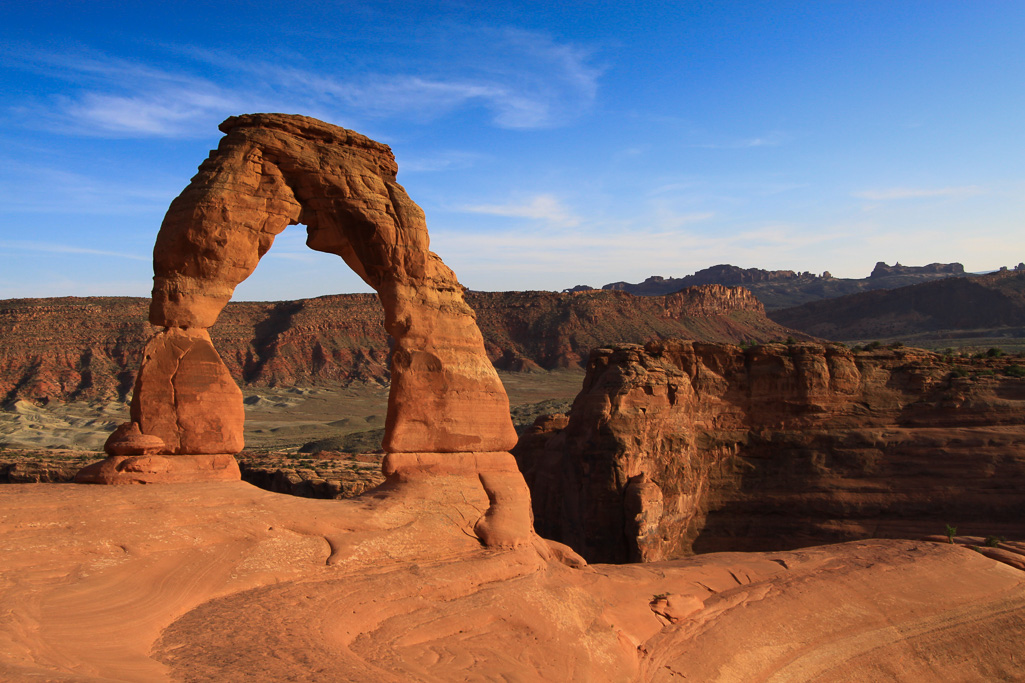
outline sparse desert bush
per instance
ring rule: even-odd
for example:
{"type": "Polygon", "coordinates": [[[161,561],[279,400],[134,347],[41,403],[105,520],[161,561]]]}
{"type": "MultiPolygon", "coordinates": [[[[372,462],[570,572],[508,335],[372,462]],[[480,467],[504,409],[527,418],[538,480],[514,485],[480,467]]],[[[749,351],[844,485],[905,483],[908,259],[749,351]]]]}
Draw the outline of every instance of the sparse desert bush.
{"type": "Polygon", "coordinates": [[[1016,364],[1012,364],[1003,369],[1003,374],[1010,377],[1020,378],[1025,377],[1025,368],[1021,365],[1016,364]]]}
{"type": "Polygon", "coordinates": [[[949,524],[946,524],[945,527],[946,534],[948,538],[949,543],[954,544],[954,538],[957,534],[957,527],[953,526],[949,524]]]}
{"type": "Polygon", "coordinates": [[[984,542],[986,546],[991,547],[997,547],[1005,540],[1003,537],[995,535],[990,535],[986,537],[984,542]]]}

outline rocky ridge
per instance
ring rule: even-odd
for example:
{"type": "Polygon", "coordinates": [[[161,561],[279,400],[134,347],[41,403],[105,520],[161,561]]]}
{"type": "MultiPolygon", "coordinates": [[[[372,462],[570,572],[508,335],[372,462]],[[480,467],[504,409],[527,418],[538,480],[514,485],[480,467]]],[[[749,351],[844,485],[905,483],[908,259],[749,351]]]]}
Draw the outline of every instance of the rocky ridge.
{"type": "Polygon", "coordinates": [[[822,338],[841,340],[880,340],[899,339],[942,346],[945,340],[969,340],[973,338],[1015,341],[1025,337],[1025,271],[1016,269],[976,276],[951,278],[894,289],[866,292],[770,312],[770,317],[780,323],[822,338]]]}
{"type": "MultiPolygon", "coordinates": [[[[782,338],[792,333],[767,319],[759,302],[742,288],[702,287],[665,297],[641,298],[618,292],[591,292],[573,295],[548,292],[466,292],[467,301],[476,312],[489,359],[500,369],[523,370],[583,366],[592,348],[622,341],[643,342],[664,337],[682,336],[718,341],[766,340],[782,338]]],[[[124,400],[130,394],[144,343],[154,328],[146,322],[147,299],[113,297],[0,300],[0,403],[10,404],[19,399],[72,401],[83,399],[124,400]]],[[[244,386],[281,386],[342,385],[358,382],[387,383],[389,346],[381,304],[373,294],[347,294],[284,302],[232,302],[227,305],[209,336],[234,380],[244,386]]]]}
{"type": "MultiPolygon", "coordinates": [[[[742,268],[727,264],[716,265],[681,278],[653,276],[640,283],[615,282],[604,285],[602,289],[628,292],[640,296],[657,296],[677,291],[685,287],[713,284],[732,286],[741,285],[749,289],[770,311],[799,305],[807,302],[833,298],[860,292],[883,289],[893,289],[936,279],[965,276],[964,267],[959,263],[942,264],[938,263],[921,266],[904,266],[898,263],[893,266],[878,262],[869,277],[858,279],[834,278],[828,271],[818,275],[806,271],[778,270],[773,271],[756,268],[742,268]]],[[[588,290],[588,286],[579,286],[573,290],[588,290]]]]}

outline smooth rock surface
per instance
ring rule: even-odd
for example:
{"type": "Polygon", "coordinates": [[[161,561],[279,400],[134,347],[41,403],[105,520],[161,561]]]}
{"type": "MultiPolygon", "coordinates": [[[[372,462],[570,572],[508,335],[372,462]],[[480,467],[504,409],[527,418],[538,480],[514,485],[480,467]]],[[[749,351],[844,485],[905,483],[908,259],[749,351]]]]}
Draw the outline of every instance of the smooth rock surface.
{"type": "Polygon", "coordinates": [[[75,475],[74,482],[84,484],[154,484],[187,483],[203,481],[239,481],[242,476],[237,462],[232,454],[202,454],[198,455],[132,455],[128,456],[112,455],[99,462],[86,466],[75,475]]]}
{"type": "Polygon", "coordinates": [[[625,566],[566,564],[573,553],[537,539],[529,546],[507,551],[483,549],[471,530],[489,504],[481,489],[469,490],[454,476],[439,476],[346,501],[309,500],[265,492],[240,482],[115,487],[33,484],[0,487],[0,593],[5,615],[0,622],[0,677],[7,681],[64,680],[314,681],[373,680],[731,681],[1014,680],[1021,678],[1020,635],[1025,627],[1025,573],[964,547],[924,541],[869,541],[788,552],[708,555],[681,561],[625,566]]]}

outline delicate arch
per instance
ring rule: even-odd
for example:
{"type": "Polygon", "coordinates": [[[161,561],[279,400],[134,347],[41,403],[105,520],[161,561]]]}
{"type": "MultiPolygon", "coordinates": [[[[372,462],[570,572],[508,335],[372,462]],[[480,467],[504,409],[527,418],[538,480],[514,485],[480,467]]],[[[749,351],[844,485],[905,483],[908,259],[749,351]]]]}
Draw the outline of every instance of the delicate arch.
{"type": "Polygon", "coordinates": [[[222,366],[215,372],[205,365],[202,377],[219,377],[204,385],[201,376],[184,390],[175,384],[191,356],[197,354],[209,365],[212,350],[207,333],[237,285],[251,274],[280,231],[300,222],[307,226],[309,247],[338,255],[377,292],[385,311],[385,327],[394,340],[391,364],[391,389],[384,447],[388,453],[508,451],[516,442],[505,391],[486,355],[483,340],[454,273],[430,249],[424,214],[396,181],[397,165],[389,147],[348,130],[306,117],[277,114],[256,114],[228,118],[219,128],[226,134],[182,193],[172,203],[161,226],[154,251],[154,286],[149,322],[164,328],[149,344],[136,387],[131,416],[143,434],[162,438],[165,453],[235,453],[242,447],[242,399],[222,366]]]}

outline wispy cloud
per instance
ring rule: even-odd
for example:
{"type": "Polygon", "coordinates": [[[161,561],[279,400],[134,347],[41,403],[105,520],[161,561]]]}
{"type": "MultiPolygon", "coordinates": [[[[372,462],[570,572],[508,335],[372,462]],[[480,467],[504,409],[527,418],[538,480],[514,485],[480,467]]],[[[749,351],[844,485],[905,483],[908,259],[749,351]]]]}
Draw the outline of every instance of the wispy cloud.
{"type": "Polygon", "coordinates": [[[455,209],[460,212],[512,217],[543,221],[550,225],[564,227],[572,227],[578,225],[581,221],[554,196],[549,194],[544,194],[535,196],[527,201],[503,204],[464,205],[455,209]]]}
{"type": "Polygon", "coordinates": [[[51,253],[92,255],[114,257],[140,261],[149,261],[152,257],[148,255],[135,254],[96,249],[65,244],[28,241],[18,241],[0,240],[0,249],[20,251],[51,253]]]}
{"type": "Polygon", "coordinates": [[[95,93],[85,93],[78,99],[60,98],[60,108],[65,116],[72,121],[91,124],[93,133],[101,135],[177,137],[192,134],[197,123],[213,118],[219,118],[223,112],[241,109],[243,102],[219,91],[202,92],[186,86],[165,87],[158,90],[132,95],[119,95],[95,93]]]}
{"type": "Polygon", "coordinates": [[[853,197],[875,201],[901,200],[940,197],[953,198],[965,198],[986,193],[987,189],[974,185],[963,186],[936,188],[920,188],[898,187],[866,190],[852,193],[853,197]]]}
{"type": "Polygon", "coordinates": [[[176,47],[180,58],[172,69],[97,54],[5,53],[13,66],[58,78],[71,85],[71,92],[9,108],[28,126],[32,121],[68,132],[111,137],[185,137],[208,133],[208,123],[245,110],[301,111],[352,125],[353,119],[394,117],[425,121],[461,110],[483,108],[496,126],[515,129],[547,128],[565,123],[589,107],[595,98],[602,69],[593,65],[591,52],[583,47],[559,42],[544,34],[513,29],[468,31],[473,37],[466,53],[455,53],[440,33],[413,73],[399,71],[401,64],[387,66],[391,71],[369,68],[354,72],[336,65],[293,67],[276,62],[245,59],[230,53],[176,47]]]}

